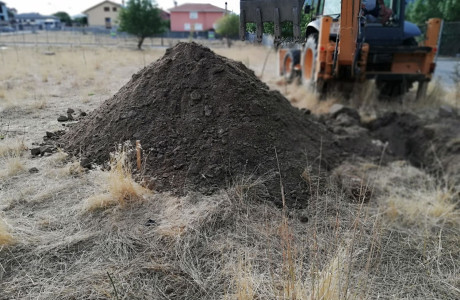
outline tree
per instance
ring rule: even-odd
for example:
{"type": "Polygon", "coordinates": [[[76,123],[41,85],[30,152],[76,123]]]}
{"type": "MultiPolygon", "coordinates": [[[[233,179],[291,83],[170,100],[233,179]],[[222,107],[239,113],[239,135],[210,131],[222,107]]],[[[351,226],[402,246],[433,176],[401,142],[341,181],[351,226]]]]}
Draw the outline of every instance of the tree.
{"type": "Polygon", "coordinates": [[[142,45],[145,38],[162,33],[165,31],[167,23],[161,19],[160,11],[157,7],[155,2],[150,0],[129,0],[126,7],[121,10],[119,15],[120,25],[119,29],[120,31],[135,35],[138,39],[138,50],[142,49],[142,45]]]}
{"type": "Polygon", "coordinates": [[[63,23],[67,26],[71,26],[72,24],[72,20],[70,16],[65,12],[61,11],[54,14],[52,15],[59,18],[61,22],[62,23],[63,23]]]}
{"type": "Polygon", "coordinates": [[[460,1],[458,0],[447,0],[443,1],[440,1],[441,11],[442,9],[443,14],[443,18],[447,21],[460,21],[460,1]]]}
{"type": "Polygon", "coordinates": [[[417,24],[422,24],[426,22],[429,18],[441,18],[446,21],[460,21],[460,0],[447,0],[443,1],[435,0],[417,0],[407,6],[407,19],[417,24]]]}
{"type": "Polygon", "coordinates": [[[232,37],[237,37],[239,33],[239,16],[235,14],[228,14],[223,17],[217,21],[217,25],[216,30],[217,33],[228,38],[229,37],[234,38],[232,37]]]}
{"type": "Polygon", "coordinates": [[[88,22],[87,17],[81,16],[83,17],[78,17],[74,19],[74,22],[79,25],[76,26],[87,26],[88,24],[88,22]]]}

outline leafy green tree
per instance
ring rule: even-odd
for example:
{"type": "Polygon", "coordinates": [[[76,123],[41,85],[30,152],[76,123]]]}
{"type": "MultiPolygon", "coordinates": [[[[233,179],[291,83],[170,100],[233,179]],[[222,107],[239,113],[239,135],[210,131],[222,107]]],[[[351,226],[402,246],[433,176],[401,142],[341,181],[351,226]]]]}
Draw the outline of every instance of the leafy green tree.
{"type": "Polygon", "coordinates": [[[61,11],[54,14],[52,15],[59,18],[61,22],[62,23],[63,23],[67,26],[71,26],[72,24],[72,20],[68,13],[61,11]]]}
{"type": "Polygon", "coordinates": [[[217,23],[216,32],[221,35],[226,37],[230,37],[233,38],[238,36],[239,32],[239,16],[235,14],[228,14],[223,17],[217,21],[217,23]]]}
{"type": "Polygon", "coordinates": [[[119,15],[120,25],[119,29],[120,31],[135,35],[138,39],[138,50],[142,49],[142,45],[145,39],[145,38],[162,33],[166,30],[166,23],[161,18],[160,11],[157,7],[155,1],[147,0],[129,0],[126,7],[121,10],[119,15]]]}
{"type": "Polygon", "coordinates": [[[446,1],[441,1],[439,2],[443,13],[443,18],[447,21],[460,21],[460,0],[444,0],[446,1]]]}
{"type": "Polygon", "coordinates": [[[422,24],[430,18],[441,18],[446,21],[460,21],[460,0],[446,0],[442,1],[436,0],[417,0],[407,6],[407,19],[413,22],[418,24],[422,24]]]}
{"type": "Polygon", "coordinates": [[[74,22],[80,26],[87,26],[88,24],[88,22],[87,17],[78,17],[74,19],[74,22]]]}

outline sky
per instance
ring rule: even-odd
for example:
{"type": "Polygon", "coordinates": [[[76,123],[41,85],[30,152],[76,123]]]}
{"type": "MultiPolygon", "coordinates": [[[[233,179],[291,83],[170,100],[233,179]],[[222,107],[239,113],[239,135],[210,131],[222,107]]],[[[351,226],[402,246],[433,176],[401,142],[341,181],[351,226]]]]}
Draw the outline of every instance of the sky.
{"type": "MultiPolygon", "coordinates": [[[[55,13],[59,11],[64,11],[71,15],[76,15],[81,13],[85,10],[103,1],[104,0],[28,0],[1,0],[10,8],[16,8],[19,13],[24,13],[37,12],[44,15],[47,15],[55,13]]],[[[225,2],[228,1],[228,9],[239,13],[239,0],[222,0],[218,1],[202,0],[184,0],[186,1],[177,0],[178,5],[186,3],[210,3],[216,6],[223,8],[225,7],[225,2]]],[[[156,2],[160,8],[166,10],[174,6],[174,0],[156,0],[156,2]]],[[[121,4],[122,0],[111,0],[114,2],[121,4]]]]}

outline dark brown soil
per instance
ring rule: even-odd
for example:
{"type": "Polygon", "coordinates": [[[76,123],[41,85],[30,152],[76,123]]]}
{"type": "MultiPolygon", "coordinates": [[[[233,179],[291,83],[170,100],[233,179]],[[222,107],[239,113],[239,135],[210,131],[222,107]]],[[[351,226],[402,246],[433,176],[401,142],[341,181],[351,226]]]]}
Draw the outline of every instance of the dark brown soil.
{"type": "Polygon", "coordinates": [[[389,154],[401,159],[407,160],[415,166],[424,169],[438,178],[447,181],[451,186],[460,185],[460,118],[455,115],[449,117],[421,118],[413,114],[407,113],[398,113],[392,112],[385,115],[367,125],[373,137],[384,142],[388,142],[388,148],[389,154]]]}
{"type": "Polygon", "coordinates": [[[360,146],[356,141],[345,143],[334,135],[327,127],[292,106],[280,93],[272,91],[241,63],[216,55],[209,49],[193,43],[182,43],[166,51],[164,57],[140,71],[115,95],[104,103],[60,139],[67,150],[97,164],[104,164],[120,142],[140,140],[147,157],[144,169],[145,174],[154,184],[154,189],[182,194],[190,190],[210,193],[237,183],[245,190],[256,178],[263,178],[265,183],[261,191],[268,198],[276,202],[281,200],[279,169],[288,203],[304,207],[312,190],[309,182],[301,176],[307,166],[313,166],[316,173],[320,164],[324,171],[333,168],[351,154],[348,148],[378,155],[367,140],[360,146]],[[252,178],[246,182],[241,178],[252,178]]]}

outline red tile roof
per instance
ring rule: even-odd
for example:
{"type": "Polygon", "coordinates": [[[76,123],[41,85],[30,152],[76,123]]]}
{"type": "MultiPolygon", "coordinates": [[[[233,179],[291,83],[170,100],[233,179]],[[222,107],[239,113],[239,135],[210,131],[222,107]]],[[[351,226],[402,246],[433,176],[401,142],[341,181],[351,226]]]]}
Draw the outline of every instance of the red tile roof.
{"type": "Polygon", "coordinates": [[[211,4],[190,3],[189,3],[187,3],[175,7],[168,10],[171,12],[192,12],[190,11],[197,12],[225,12],[225,9],[215,6],[211,4]]]}

